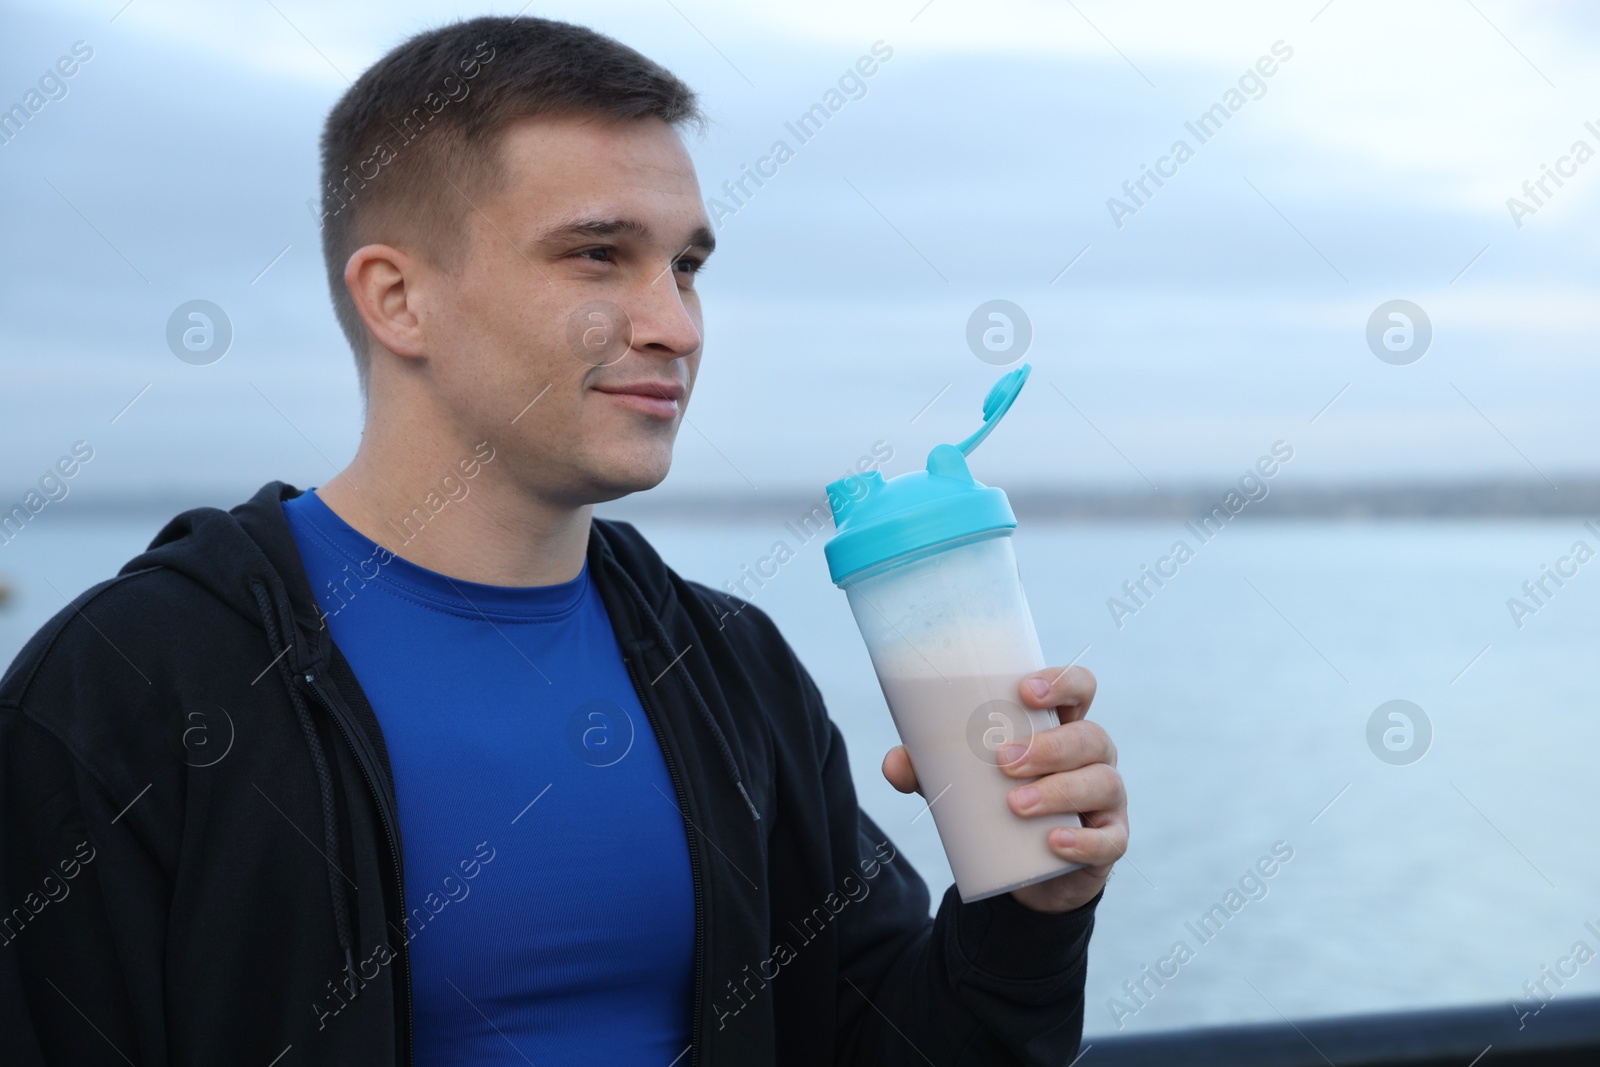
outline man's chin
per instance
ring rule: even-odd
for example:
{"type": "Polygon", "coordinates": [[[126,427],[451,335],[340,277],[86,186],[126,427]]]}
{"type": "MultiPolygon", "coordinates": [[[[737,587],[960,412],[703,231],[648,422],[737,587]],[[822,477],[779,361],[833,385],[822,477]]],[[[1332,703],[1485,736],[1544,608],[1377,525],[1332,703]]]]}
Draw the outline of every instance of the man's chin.
{"type": "Polygon", "coordinates": [[[670,461],[664,464],[645,464],[598,473],[588,494],[590,503],[604,503],[630,495],[647,491],[656,487],[665,479],[670,470],[670,461]]]}

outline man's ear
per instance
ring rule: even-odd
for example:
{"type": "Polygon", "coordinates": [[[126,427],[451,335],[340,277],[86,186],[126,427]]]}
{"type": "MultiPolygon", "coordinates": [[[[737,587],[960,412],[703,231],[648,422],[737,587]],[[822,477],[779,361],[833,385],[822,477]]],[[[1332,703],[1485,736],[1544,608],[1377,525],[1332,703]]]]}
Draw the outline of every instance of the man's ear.
{"type": "Polygon", "coordinates": [[[357,249],[346,263],[344,280],[354,304],[370,333],[379,344],[396,354],[407,358],[425,355],[422,328],[410,287],[421,280],[422,264],[414,257],[394,247],[381,244],[370,244],[357,249]]]}

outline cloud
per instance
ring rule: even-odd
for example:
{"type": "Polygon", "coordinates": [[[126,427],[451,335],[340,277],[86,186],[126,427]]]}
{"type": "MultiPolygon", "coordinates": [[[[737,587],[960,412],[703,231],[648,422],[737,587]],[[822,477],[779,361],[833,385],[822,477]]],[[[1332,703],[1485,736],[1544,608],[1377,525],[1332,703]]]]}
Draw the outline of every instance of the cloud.
{"type": "MultiPolygon", "coordinates": [[[[1354,385],[1320,426],[1314,470],[1336,478],[1472,474],[1515,458],[1461,402],[1452,382],[1478,401],[1530,455],[1586,456],[1588,411],[1600,163],[1581,171],[1519,231],[1503,203],[1584,130],[1572,101],[1594,99],[1595,18],[1574,7],[1334,4],[1140,7],[1140,13],[1105,3],[979,7],[937,0],[923,10],[703,3],[540,8],[620,35],[699,87],[717,123],[691,148],[707,195],[763,151],[877,39],[896,55],[719,233],[720,247],[703,281],[709,341],[700,384],[674,470],[662,490],[746,484],[722,456],[736,451],[757,485],[812,487],[881,437],[906,458],[969,431],[994,369],[965,350],[964,326],[972,307],[995,297],[1019,302],[1035,321],[1036,396],[985,446],[994,479],[1142,482],[1045,384],[1058,382],[1103,432],[1160,479],[1224,474],[1350,381],[1354,385]],[[1119,231],[1104,206],[1280,38],[1296,56],[1119,231]],[[1409,369],[1379,364],[1361,340],[1370,309],[1395,296],[1420,302],[1434,319],[1437,348],[1409,369]]],[[[1,156],[10,178],[3,285],[15,311],[0,320],[0,364],[18,401],[4,431],[0,483],[16,483],[92,426],[117,487],[326,479],[356,445],[359,409],[351,358],[332,317],[309,198],[315,191],[317,131],[345,81],[406,35],[452,14],[422,3],[387,10],[386,22],[283,0],[238,11],[137,0],[112,22],[116,4],[24,5],[0,49],[0,99],[17,94],[73,40],[90,40],[97,56],[1,156]],[[235,325],[234,350],[210,368],[177,362],[162,341],[171,309],[195,297],[220,303],[235,325]]]]}

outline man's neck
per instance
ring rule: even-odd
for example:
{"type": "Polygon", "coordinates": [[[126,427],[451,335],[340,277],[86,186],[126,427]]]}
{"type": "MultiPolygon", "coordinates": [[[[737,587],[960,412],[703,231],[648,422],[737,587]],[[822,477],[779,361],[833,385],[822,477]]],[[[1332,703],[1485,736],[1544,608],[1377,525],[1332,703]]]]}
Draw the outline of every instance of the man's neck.
{"type": "Polygon", "coordinates": [[[593,505],[570,507],[543,501],[520,490],[510,470],[470,448],[457,457],[427,446],[379,447],[368,438],[346,469],[318,489],[317,496],[351,527],[407,561],[452,578],[499,586],[541,586],[573,580],[581,572],[588,542],[593,505]]]}

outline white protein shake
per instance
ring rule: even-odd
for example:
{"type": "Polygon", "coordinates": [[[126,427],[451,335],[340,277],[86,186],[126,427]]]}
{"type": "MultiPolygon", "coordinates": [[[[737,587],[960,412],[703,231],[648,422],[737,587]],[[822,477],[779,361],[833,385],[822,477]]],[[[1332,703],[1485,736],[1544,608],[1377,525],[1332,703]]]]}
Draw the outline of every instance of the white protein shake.
{"type": "Polygon", "coordinates": [[[958,676],[947,679],[924,676],[879,676],[901,738],[910,753],[925,798],[932,802],[932,813],[964,901],[978,900],[1067,872],[1079,866],[1056,857],[1047,846],[1047,834],[1054,826],[1080,826],[1077,814],[1021,819],[1010,812],[1006,797],[1011,789],[1036,779],[1012,779],[997,768],[998,749],[1013,742],[1027,745],[1031,730],[1045,730],[1057,724],[1055,712],[1023,708],[1015,695],[1023,675],[958,676]],[[962,709],[984,708],[979,719],[961,730],[962,709]],[[980,762],[973,748],[984,751],[989,759],[980,762]]]}
{"type": "Polygon", "coordinates": [[[1009,537],[991,536],[891,567],[845,586],[898,732],[909,753],[964,901],[978,900],[1068,872],[1080,865],[1060,859],[1048,848],[1047,835],[1054,826],[1080,826],[1077,814],[1021,818],[1006,803],[1010,790],[1033,780],[1009,777],[999,767],[999,750],[1012,743],[1028,745],[1033,734],[1059,724],[1054,710],[1026,708],[1018,691],[1023,678],[1046,665],[1022,590],[1009,537]]]}

